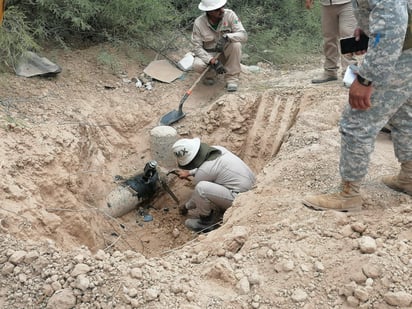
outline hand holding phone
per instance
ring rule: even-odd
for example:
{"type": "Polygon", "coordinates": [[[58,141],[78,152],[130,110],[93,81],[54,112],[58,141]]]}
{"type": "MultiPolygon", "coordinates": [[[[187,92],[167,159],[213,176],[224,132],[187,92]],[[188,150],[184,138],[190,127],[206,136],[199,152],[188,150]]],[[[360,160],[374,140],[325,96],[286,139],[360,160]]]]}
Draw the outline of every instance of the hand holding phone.
{"type": "Polygon", "coordinates": [[[359,42],[358,40],[357,42],[355,37],[351,37],[340,39],[340,44],[341,54],[345,54],[352,53],[364,50],[367,50],[368,47],[369,37],[363,33],[361,33],[359,42]]]}

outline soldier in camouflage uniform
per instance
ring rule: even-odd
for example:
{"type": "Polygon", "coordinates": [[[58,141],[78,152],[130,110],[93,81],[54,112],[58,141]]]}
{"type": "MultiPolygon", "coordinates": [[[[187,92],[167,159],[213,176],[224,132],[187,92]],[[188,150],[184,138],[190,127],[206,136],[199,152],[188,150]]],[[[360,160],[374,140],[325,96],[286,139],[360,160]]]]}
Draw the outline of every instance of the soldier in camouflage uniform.
{"type": "Polygon", "coordinates": [[[397,176],[387,176],[382,179],[383,183],[392,189],[412,195],[412,45],[411,28],[412,0],[353,0],[354,13],[358,21],[358,27],[355,31],[355,36],[359,36],[362,30],[369,36],[369,45],[356,79],[351,86],[349,93],[349,104],[343,112],[340,124],[341,141],[340,172],[342,180],[342,189],[339,193],[310,196],[305,197],[303,201],[304,205],[319,210],[325,210],[330,209],[340,211],[360,210],[362,203],[360,192],[360,184],[366,174],[371,154],[374,149],[374,142],[381,128],[388,122],[392,128],[391,135],[396,156],[401,165],[401,170],[397,176]]]}

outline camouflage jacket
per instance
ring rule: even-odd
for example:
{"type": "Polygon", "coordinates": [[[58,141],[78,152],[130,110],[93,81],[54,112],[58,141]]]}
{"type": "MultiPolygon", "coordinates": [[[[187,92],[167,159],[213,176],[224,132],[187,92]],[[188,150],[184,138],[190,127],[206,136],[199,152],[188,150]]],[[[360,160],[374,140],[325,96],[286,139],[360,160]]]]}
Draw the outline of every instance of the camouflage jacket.
{"type": "Polygon", "coordinates": [[[408,18],[412,11],[412,0],[352,0],[353,10],[359,26],[369,37],[369,47],[359,71],[361,76],[369,80],[383,82],[390,76],[393,71],[398,60],[402,53],[410,53],[412,62],[412,53],[411,49],[405,50],[408,46],[408,41],[410,41],[411,26],[408,22],[408,18]]]}

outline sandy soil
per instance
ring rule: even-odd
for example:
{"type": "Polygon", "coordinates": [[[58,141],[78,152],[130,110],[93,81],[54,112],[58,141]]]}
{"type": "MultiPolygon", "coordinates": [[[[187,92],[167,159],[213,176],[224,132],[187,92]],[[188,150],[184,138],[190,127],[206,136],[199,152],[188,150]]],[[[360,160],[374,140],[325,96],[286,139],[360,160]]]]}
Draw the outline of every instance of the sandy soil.
{"type": "MultiPolygon", "coordinates": [[[[129,176],[140,172],[151,157],[149,131],[157,126],[162,115],[176,108],[182,96],[197,78],[197,73],[189,72],[171,84],[153,81],[153,89],[138,88],[129,80],[142,74],[144,66],[123,54],[117,54],[122,74],[114,74],[96,60],[101,46],[84,50],[48,51],[48,57],[63,67],[63,73],[51,78],[20,78],[8,73],[0,74],[0,191],[0,225],[6,258],[0,260],[3,276],[0,301],[4,308],[20,308],[18,296],[10,298],[6,280],[19,280],[15,271],[4,271],[16,249],[8,246],[11,236],[22,250],[29,251],[51,242],[67,260],[80,248],[87,248],[92,256],[98,253],[137,252],[150,260],[174,263],[170,276],[184,276],[190,284],[188,289],[168,294],[167,288],[162,289],[164,297],[143,297],[144,301],[132,302],[137,297],[120,298],[112,308],[339,308],[412,308],[412,201],[409,196],[389,190],[379,180],[380,176],[397,172],[398,165],[394,157],[390,135],[382,133],[378,138],[369,173],[362,188],[364,207],[360,213],[317,212],[306,208],[299,201],[308,193],[333,191],[338,188],[339,133],[338,124],[340,113],[347,99],[347,90],[340,81],[316,86],[310,83],[311,77],[319,71],[320,63],[281,70],[259,63],[259,73],[246,70],[241,77],[241,89],[235,93],[226,93],[222,79],[212,87],[199,84],[183,106],[187,116],[173,126],[181,137],[201,137],[206,143],[224,145],[243,158],[258,175],[254,190],[240,195],[225,215],[222,227],[206,235],[196,235],[187,230],[173,200],[164,192],[159,192],[148,210],[154,220],[146,223],[137,210],[119,218],[112,218],[102,212],[107,196],[118,185],[113,181],[116,175],[129,176]]],[[[169,175],[169,186],[182,202],[188,198],[192,184],[169,175]]],[[[76,294],[75,308],[104,308],[83,299],[76,294]]],[[[37,306],[54,308],[50,301],[52,294],[43,292],[44,296],[37,306]]],[[[114,274],[108,281],[120,279],[114,274]]],[[[25,293],[24,283],[20,288],[25,293]]]]}

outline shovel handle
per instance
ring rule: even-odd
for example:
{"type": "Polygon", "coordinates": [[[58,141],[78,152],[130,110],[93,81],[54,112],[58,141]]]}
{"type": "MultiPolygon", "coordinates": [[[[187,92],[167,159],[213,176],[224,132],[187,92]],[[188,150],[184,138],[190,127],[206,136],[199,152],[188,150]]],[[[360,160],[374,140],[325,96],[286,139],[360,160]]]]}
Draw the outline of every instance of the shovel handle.
{"type": "MultiPolygon", "coordinates": [[[[199,82],[205,75],[209,70],[210,69],[210,65],[207,65],[207,67],[205,69],[193,84],[186,92],[184,96],[182,98],[179,104],[179,112],[182,112],[182,108],[183,104],[191,94],[192,93],[194,88],[196,87],[199,82]]],[[[215,59],[217,59],[220,55],[222,53],[217,53],[214,58],[215,59]]]]}

